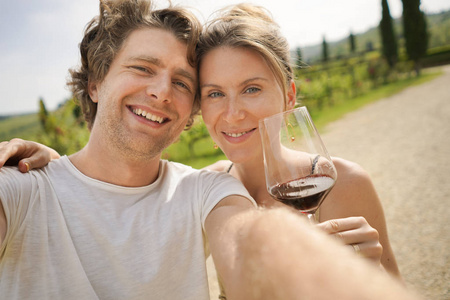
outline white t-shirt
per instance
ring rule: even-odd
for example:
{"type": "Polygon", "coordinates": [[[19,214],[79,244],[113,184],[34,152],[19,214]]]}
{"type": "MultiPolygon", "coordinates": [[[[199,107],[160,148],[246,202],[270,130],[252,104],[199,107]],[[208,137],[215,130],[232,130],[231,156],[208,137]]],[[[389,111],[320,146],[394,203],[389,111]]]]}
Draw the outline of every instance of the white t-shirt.
{"type": "Polygon", "coordinates": [[[220,200],[227,196],[236,194],[243,195],[253,201],[241,183],[227,174],[196,170],[181,164],[161,160],[159,178],[148,186],[132,188],[105,183],[85,176],[73,166],[66,156],[41,169],[22,174],[15,168],[7,167],[0,169],[0,195],[7,221],[6,239],[0,248],[0,294],[2,299],[194,299],[209,299],[205,259],[205,248],[204,223],[208,214],[220,200]]]}

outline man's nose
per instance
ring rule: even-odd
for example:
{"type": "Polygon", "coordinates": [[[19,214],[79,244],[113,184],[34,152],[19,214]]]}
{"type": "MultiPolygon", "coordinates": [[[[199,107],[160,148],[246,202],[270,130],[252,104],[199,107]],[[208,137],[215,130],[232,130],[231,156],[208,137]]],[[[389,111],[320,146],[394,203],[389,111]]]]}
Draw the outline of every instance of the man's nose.
{"type": "Polygon", "coordinates": [[[146,91],[147,95],[159,101],[164,102],[169,102],[171,101],[171,97],[172,81],[170,77],[164,74],[159,74],[161,75],[156,76],[151,79],[151,83],[147,86],[147,90],[146,91]]]}

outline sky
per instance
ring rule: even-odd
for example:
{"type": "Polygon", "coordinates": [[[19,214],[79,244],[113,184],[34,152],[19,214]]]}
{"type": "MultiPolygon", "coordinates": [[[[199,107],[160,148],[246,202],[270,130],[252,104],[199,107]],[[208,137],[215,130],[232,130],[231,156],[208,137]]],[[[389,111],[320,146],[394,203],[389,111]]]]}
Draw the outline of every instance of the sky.
{"type": "MultiPolygon", "coordinates": [[[[64,100],[70,98],[70,94],[65,85],[68,74],[68,69],[77,66],[79,60],[78,45],[82,38],[83,30],[92,17],[98,14],[98,1],[94,0],[0,0],[0,116],[37,111],[39,98],[43,98],[48,110],[53,110],[64,100]]],[[[381,18],[381,0],[375,0],[219,0],[171,0],[176,4],[180,4],[191,8],[201,21],[206,20],[216,10],[235,3],[247,2],[263,6],[268,9],[293,48],[320,44],[324,36],[330,42],[347,37],[349,33],[358,34],[378,25],[381,18]]],[[[421,9],[427,13],[436,13],[450,9],[450,0],[422,0],[421,9]]],[[[392,18],[400,17],[402,10],[401,0],[388,0],[392,18]]],[[[163,0],[156,0],[157,7],[164,7],[167,2],[163,0]]]]}

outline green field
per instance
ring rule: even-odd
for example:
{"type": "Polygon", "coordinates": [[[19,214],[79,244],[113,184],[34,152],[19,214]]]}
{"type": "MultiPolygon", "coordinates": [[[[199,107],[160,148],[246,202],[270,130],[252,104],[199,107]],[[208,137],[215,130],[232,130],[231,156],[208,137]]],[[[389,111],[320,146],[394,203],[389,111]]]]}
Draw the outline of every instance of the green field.
{"type": "Polygon", "coordinates": [[[27,114],[25,115],[21,115],[13,116],[6,118],[0,119],[0,141],[8,140],[15,137],[26,139],[36,139],[36,136],[42,131],[41,126],[39,122],[37,114],[27,114]]]}

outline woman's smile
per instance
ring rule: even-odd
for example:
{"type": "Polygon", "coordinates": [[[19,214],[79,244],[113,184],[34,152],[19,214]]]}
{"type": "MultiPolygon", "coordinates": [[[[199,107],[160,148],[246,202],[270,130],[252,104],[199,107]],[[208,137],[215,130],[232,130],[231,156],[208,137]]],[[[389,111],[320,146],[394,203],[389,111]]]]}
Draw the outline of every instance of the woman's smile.
{"type": "Polygon", "coordinates": [[[253,134],[256,130],[256,128],[253,128],[253,129],[242,131],[222,131],[222,133],[227,141],[231,142],[232,143],[239,143],[245,141],[253,135],[253,134]]]}

